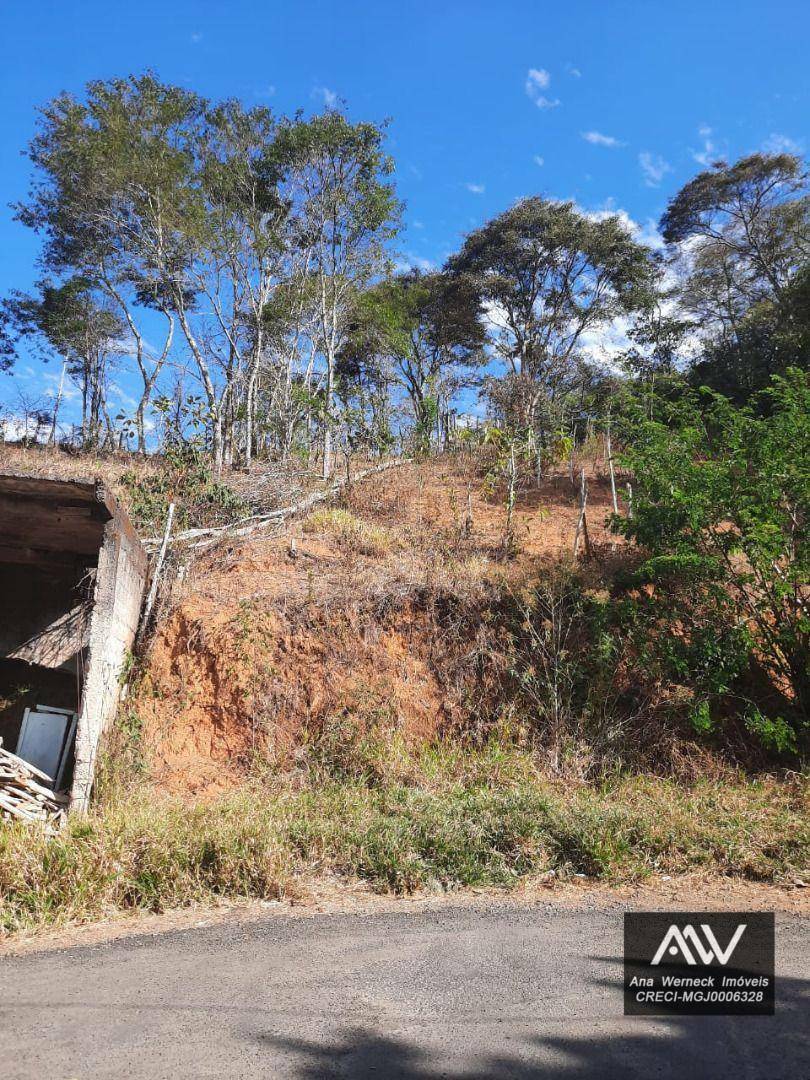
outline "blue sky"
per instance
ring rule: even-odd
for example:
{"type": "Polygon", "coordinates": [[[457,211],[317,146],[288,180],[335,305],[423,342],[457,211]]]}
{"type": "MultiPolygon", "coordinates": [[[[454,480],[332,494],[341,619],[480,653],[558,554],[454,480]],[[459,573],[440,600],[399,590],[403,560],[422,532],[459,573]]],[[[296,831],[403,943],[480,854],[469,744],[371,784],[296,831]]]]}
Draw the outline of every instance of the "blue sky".
{"type": "MultiPolygon", "coordinates": [[[[748,0],[533,3],[516,0],[351,3],[318,0],[199,2],[141,0],[137,3],[0,1],[0,102],[0,293],[30,286],[36,275],[37,239],[13,221],[7,205],[25,194],[29,167],[20,153],[33,132],[36,108],[64,88],[78,94],[88,80],[152,69],[163,79],[185,85],[211,97],[236,96],[287,113],[343,99],[354,118],[391,119],[389,147],[396,160],[398,190],[406,205],[407,229],[398,246],[407,261],[440,263],[471,229],[528,193],[572,198],[587,209],[622,209],[648,233],[672,194],[713,156],[736,157],[764,146],[808,149],[810,5],[805,2],[759,3],[748,0]]],[[[0,381],[0,400],[14,391],[8,376],[0,381]]]]}

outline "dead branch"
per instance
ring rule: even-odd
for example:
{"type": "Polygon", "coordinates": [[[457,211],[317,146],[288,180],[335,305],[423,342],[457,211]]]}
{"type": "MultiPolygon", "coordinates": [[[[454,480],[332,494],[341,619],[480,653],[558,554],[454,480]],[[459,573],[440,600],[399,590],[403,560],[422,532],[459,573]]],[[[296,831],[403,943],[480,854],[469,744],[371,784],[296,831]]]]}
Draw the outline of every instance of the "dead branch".
{"type": "MultiPolygon", "coordinates": [[[[193,541],[191,548],[206,548],[222,537],[240,537],[249,535],[257,531],[282,522],[290,517],[307,511],[316,505],[334,498],[347,486],[347,479],[336,481],[325,489],[311,493],[296,504],[265,513],[244,518],[230,524],[218,527],[190,529],[176,534],[167,541],[172,544],[180,542],[193,541]]],[[[410,463],[410,458],[398,458],[359,472],[351,478],[351,483],[356,483],[371,475],[396,467],[410,463]]],[[[158,543],[159,538],[152,537],[141,542],[147,547],[152,546],[158,543]]]]}

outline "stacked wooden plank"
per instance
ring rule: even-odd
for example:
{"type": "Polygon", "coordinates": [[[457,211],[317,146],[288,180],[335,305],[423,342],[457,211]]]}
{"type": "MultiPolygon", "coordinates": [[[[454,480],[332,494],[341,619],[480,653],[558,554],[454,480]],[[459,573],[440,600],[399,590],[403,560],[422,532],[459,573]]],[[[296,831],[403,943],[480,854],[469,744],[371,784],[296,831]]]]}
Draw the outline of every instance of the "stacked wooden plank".
{"type": "Polygon", "coordinates": [[[40,822],[50,826],[60,826],[66,812],[68,799],[66,795],[52,791],[52,779],[27,762],[0,746],[0,817],[10,821],[16,819],[31,822],[40,822]]]}

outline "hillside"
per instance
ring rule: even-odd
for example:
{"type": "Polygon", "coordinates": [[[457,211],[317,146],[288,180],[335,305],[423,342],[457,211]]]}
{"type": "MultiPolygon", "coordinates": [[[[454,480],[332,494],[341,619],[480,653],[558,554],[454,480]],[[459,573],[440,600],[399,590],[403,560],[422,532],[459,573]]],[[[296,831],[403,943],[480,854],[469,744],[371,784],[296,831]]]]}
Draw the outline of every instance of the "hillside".
{"type": "MultiPolygon", "coordinates": [[[[144,740],[157,783],[197,792],[236,784],[257,746],[267,747],[276,761],[286,761],[303,739],[319,739],[346,724],[361,734],[371,727],[411,742],[454,732],[468,732],[497,694],[497,684],[505,669],[503,629],[493,616],[507,593],[520,589],[542,566],[570,552],[578,514],[576,497],[567,478],[558,474],[520,500],[516,513],[517,557],[503,558],[504,507],[501,498],[483,493],[479,466],[467,459],[448,459],[427,464],[410,464],[368,479],[346,492],[340,503],[236,544],[225,541],[199,556],[173,597],[174,608],[159,628],[131,707],[143,724],[144,740]]],[[[610,495],[604,478],[592,483],[593,540],[603,550],[609,546],[604,526],[610,495]]]]}
{"type": "MultiPolygon", "coordinates": [[[[506,490],[492,479],[489,457],[464,451],[370,475],[309,512],[236,538],[226,532],[201,549],[178,544],[166,566],[157,625],[129,674],[128,691],[98,775],[95,808],[50,841],[22,826],[7,826],[0,839],[0,917],[7,931],[84,921],[134,909],[160,910],[223,899],[307,898],[328,882],[395,893],[585,879],[628,882],[655,875],[729,876],[793,887],[807,879],[806,780],[730,738],[702,739],[683,717],[684,686],[662,684],[605,619],[635,554],[605,527],[612,500],[602,457],[589,449],[576,463],[588,473],[590,554],[571,565],[579,498],[561,465],[537,487],[528,475],[519,484],[510,545],[505,546],[506,490]]],[[[193,514],[205,503],[209,522],[290,501],[290,493],[318,490],[318,481],[289,472],[275,501],[259,472],[223,476],[222,487],[239,498],[219,497],[215,514],[192,486],[193,514]]],[[[132,461],[109,462],[107,478],[136,517],[145,489],[127,477],[132,461]]],[[[152,534],[164,513],[167,490],[154,500],[141,532],[152,534]]],[[[28,467],[60,469],[64,463],[30,454],[28,467]]]]}

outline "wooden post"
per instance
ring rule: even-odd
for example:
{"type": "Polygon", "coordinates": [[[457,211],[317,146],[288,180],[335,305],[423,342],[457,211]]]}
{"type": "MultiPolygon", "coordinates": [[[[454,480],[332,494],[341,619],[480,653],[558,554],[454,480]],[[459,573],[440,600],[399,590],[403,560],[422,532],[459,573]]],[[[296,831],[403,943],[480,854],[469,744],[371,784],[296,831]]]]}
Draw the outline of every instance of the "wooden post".
{"type": "Polygon", "coordinates": [[[591,553],[591,545],[587,525],[587,486],[584,467],[581,471],[580,482],[580,510],[576,528],[573,549],[573,558],[576,562],[578,555],[580,534],[583,538],[584,549],[586,557],[590,557],[591,553]]]}
{"type": "Polygon", "coordinates": [[[633,520],[633,491],[631,483],[627,482],[626,486],[628,506],[628,513],[627,515],[629,520],[633,520]]]}
{"type": "Polygon", "coordinates": [[[610,480],[611,486],[612,501],[614,514],[618,514],[619,510],[618,505],[615,478],[612,450],[610,413],[608,419],[606,433],[606,446],[610,480]]]}
{"type": "Polygon", "coordinates": [[[157,595],[159,580],[168,547],[171,534],[175,509],[175,502],[169,504],[163,539],[154,570],[151,584],[144,609],[139,635],[139,639],[142,640],[147,631],[152,611],[157,595]]]}
{"type": "Polygon", "coordinates": [[[463,534],[465,538],[469,538],[472,534],[473,528],[473,513],[471,492],[472,484],[471,480],[468,484],[467,495],[467,506],[466,515],[463,528],[463,534]]]}

